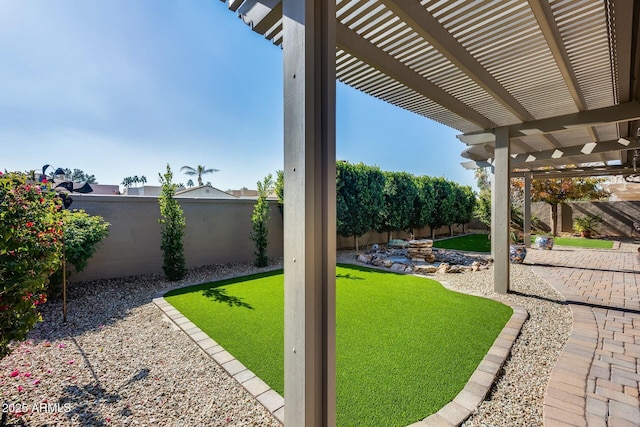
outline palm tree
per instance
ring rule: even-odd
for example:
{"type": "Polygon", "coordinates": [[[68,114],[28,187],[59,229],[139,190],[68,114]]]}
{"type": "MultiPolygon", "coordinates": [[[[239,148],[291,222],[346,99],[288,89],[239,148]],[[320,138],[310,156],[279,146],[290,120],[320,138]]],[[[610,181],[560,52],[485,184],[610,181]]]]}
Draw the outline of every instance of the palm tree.
{"type": "Polygon", "coordinates": [[[122,182],[121,185],[122,185],[126,188],[132,187],[133,181],[132,177],[125,177],[122,182]]]}
{"type": "Polygon", "coordinates": [[[188,175],[193,176],[197,176],[199,186],[203,185],[202,179],[202,175],[209,173],[214,173],[220,171],[217,169],[212,169],[214,168],[207,169],[203,166],[199,165],[195,168],[188,166],[184,166],[179,170],[188,175]]]}

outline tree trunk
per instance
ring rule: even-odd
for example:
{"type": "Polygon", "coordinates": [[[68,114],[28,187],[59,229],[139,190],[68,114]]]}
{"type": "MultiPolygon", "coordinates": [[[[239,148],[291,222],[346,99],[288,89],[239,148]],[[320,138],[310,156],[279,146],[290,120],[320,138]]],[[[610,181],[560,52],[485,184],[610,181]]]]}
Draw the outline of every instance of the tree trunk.
{"type": "Polygon", "coordinates": [[[557,236],[557,221],[558,205],[556,204],[550,204],[551,208],[551,214],[552,230],[552,234],[553,236],[557,236]]]}
{"type": "Polygon", "coordinates": [[[387,244],[390,241],[392,236],[391,235],[391,231],[389,231],[391,230],[387,231],[387,244]]]}
{"type": "Polygon", "coordinates": [[[431,234],[431,238],[432,240],[435,239],[435,231],[434,227],[430,226],[431,234]]]}
{"type": "Polygon", "coordinates": [[[453,237],[454,233],[453,235],[453,228],[451,224],[447,227],[449,227],[449,231],[450,237],[453,237]]]}
{"type": "Polygon", "coordinates": [[[356,235],[354,235],[354,246],[357,253],[358,251],[358,240],[356,235]]]}

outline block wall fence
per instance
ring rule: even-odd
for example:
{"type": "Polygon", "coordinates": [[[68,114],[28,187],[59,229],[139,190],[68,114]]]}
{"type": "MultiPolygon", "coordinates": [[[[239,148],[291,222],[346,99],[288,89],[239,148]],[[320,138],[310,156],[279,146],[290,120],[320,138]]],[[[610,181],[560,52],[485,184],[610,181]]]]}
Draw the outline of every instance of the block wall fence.
{"type": "MultiPolygon", "coordinates": [[[[110,224],[108,237],[103,240],[85,270],[80,273],[72,273],[69,280],[73,282],[153,273],[162,274],[161,228],[158,221],[160,214],[157,197],[133,196],[73,195],[73,209],[83,209],[89,214],[102,216],[110,224]]],[[[251,262],[254,258],[254,244],[250,238],[252,210],[256,200],[246,199],[202,199],[178,198],[178,202],[184,211],[186,222],[184,245],[187,268],[235,262],[251,262]]],[[[589,213],[602,215],[605,221],[600,230],[603,234],[622,236],[633,236],[633,221],[640,221],[640,202],[574,202],[559,208],[560,230],[571,232],[573,217],[589,213]]],[[[281,257],[283,253],[283,218],[276,202],[272,200],[269,227],[268,257],[281,257]]],[[[550,206],[538,201],[532,205],[532,213],[550,230],[550,206]]],[[[370,232],[358,238],[359,247],[387,242],[387,233],[370,232]]],[[[353,238],[337,237],[337,249],[354,248],[353,238]]],[[[476,220],[464,226],[464,231],[486,231],[486,227],[476,220]]],[[[430,237],[429,227],[413,231],[416,238],[430,237]]],[[[449,227],[442,227],[436,230],[436,236],[449,236],[449,227]]],[[[392,238],[410,238],[409,234],[405,232],[392,233],[392,238]]],[[[452,228],[455,235],[462,233],[463,227],[455,224],[452,228]]]]}
{"type": "MultiPolygon", "coordinates": [[[[157,197],[139,196],[109,196],[73,195],[72,209],[83,209],[89,214],[102,216],[110,224],[108,237],[103,240],[85,270],[79,273],[72,273],[69,281],[79,281],[153,273],[162,274],[161,227],[159,223],[160,211],[157,197]]],[[[184,246],[187,268],[224,263],[253,261],[254,244],[250,238],[252,210],[256,200],[241,199],[237,200],[215,199],[176,198],[184,212],[186,223],[184,246]]],[[[282,217],[275,201],[271,205],[268,254],[271,258],[281,256],[283,252],[283,239],[282,217]]]]}
{"type": "MultiPolygon", "coordinates": [[[[638,237],[634,232],[633,221],[640,221],[640,201],[598,201],[590,202],[586,201],[584,202],[569,202],[558,207],[558,231],[573,233],[573,222],[575,218],[587,215],[600,215],[603,219],[603,223],[598,226],[598,230],[599,234],[607,236],[632,237],[638,237]]],[[[544,227],[547,231],[551,229],[551,222],[550,205],[543,202],[532,203],[532,213],[542,222],[544,227]]]]}

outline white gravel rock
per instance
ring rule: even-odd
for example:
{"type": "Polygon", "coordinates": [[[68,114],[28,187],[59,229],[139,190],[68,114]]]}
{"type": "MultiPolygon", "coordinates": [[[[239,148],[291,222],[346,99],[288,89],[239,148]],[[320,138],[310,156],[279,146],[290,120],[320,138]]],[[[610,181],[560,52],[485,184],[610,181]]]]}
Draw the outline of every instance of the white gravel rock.
{"type": "MultiPolygon", "coordinates": [[[[111,425],[138,426],[280,426],[279,422],[241,386],[192,342],[183,332],[175,330],[151,301],[156,292],[174,285],[157,276],[143,276],[123,279],[96,281],[70,285],[67,322],[63,323],[60,302],[48,302],[43,313],[44,320],[12,354],[0,360],[0,399],[13,412],[19,410],[26,413],[18,417],[14,413],[9,416],[9,423],[23,422],[27,425],[92,426],[111,425]]],[[[262,271],[248,264],[229,265],[192,270],[183,283],[193,283],[262,271]]]]}

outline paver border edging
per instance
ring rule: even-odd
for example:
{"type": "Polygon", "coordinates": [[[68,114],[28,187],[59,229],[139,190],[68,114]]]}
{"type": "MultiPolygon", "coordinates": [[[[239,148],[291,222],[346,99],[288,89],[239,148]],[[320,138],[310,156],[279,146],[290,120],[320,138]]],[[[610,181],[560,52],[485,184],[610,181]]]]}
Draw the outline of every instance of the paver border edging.
{"type": "MultiPolygon", "coordinates": [[[[280,423],[284,424],[284,398],[269,386],[238,360],[170,304],[165,300],[164,295],[170,291],[209,282],[182,284],[157,292],[151,300],[173,324],[190,338],[201,350],[221,367],[274,416],[280,423]]],[[[282,269],[281,267],[260,270],[263,272],[282,269]]],[[[231,276],[215,280],[223,280],[241,276],[231,276]]]]}
{"type": "MultiPolygon", "coordinates": [[[[526,309],[502,300],[475,293],[468,293],[471,295],[494,300],[510,306],[513,310],[513,314],[502,330],[485,356],[472,375],[462,391],[450,402],[438,411],[423,420],[413,423],[408,427],[449,426],[459,426],[473,413],[486,397],[505,362],[510,354],[511,349],[529,315],[526,309]]],[[[183,284],[159,292],[153,297],[153,302],[169,320],[185,333],[211,358],[263,405],[277,420],[284,424],[284,398],[253,373],[232,355],[166,301],[164,296],[168,291],[196,285],[194,284],[183,284]]],[[[448,282],[439,282],[446,288],[455,292],[461,292],[448,286],[448,282]]]]}

